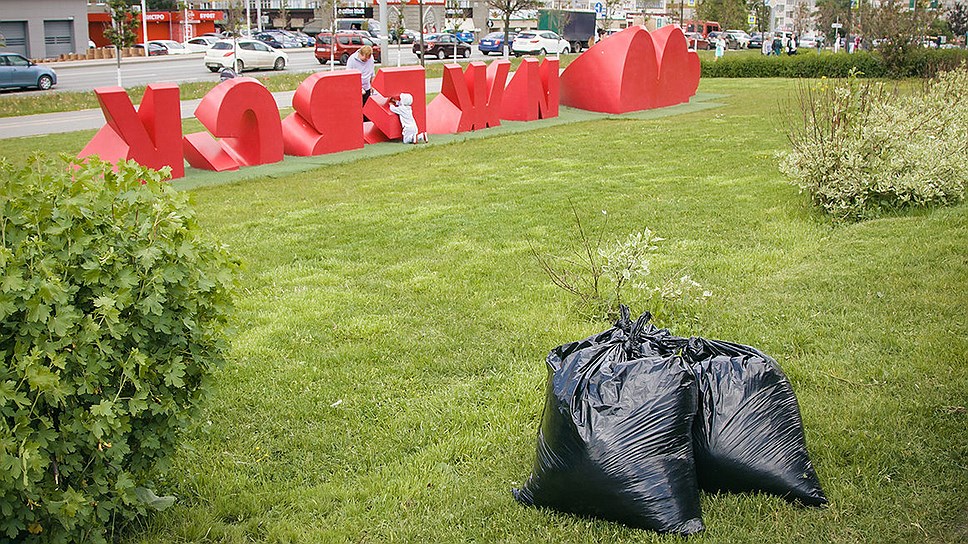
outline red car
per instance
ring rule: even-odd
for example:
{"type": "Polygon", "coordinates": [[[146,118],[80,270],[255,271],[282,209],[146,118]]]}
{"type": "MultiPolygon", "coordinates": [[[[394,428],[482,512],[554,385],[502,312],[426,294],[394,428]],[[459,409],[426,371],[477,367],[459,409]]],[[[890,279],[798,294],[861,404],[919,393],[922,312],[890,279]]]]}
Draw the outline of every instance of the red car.
{"type": "Polygon", "coordinates": [[[381,50],[378,44],[368,37],[352,32],[337,32],[335,36],[335,47],[332,33],[327,32],[316,34],[315,56],[320,64],[326,64],[331,58],[345,66],[350,56],[365,45],[372,46],[374,62],[381,63],[381,50]]]}

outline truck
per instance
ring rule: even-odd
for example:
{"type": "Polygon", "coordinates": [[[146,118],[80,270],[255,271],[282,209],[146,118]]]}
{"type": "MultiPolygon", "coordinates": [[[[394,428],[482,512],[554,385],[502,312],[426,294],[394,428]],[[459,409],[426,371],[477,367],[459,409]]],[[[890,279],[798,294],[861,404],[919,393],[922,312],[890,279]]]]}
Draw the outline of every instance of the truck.
{"type": "Polygon", "coordinates": [[[570,44],[570,49],[575,52],[580,52],[589,48],[595,35],[596,25],[596,12],[589,10],[538,9],[538,30],[549,30],[555,32],[570,44]]]}

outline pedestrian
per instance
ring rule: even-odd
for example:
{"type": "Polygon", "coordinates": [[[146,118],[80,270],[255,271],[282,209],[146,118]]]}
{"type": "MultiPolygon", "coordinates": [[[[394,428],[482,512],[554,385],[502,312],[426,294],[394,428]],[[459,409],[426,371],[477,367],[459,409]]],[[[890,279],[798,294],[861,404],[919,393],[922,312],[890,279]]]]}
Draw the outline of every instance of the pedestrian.
{"type": "Polygon", "coordinates": [[[783,48],[782,40],[780,35],[775,35],[772,42],[772,48],[774,56],[781,56],[783,48]]]}
{"type": "Polygon", "coordinates": [[[398,115],[402,128],[402,139],[403,143],[412,144],[416,144],[421,141],[428,142],[427,133],[420,133],[412,112],[413,96],[407,93],[402,93],[397,97],[392,97],[390,103],[390,111],[398,115]]]}
{"type": "Polygon", "coordinates": [[[352,55],[351,55],[346,65],[347,69],[351,69],[358,70],[361,74],[361,83],[362,103],[364,106],[371,94],[372,90],[371,84],[375,74],[372,46],[365,45],[352,55]]]}
{"type": "Polygon", "coordinates": [[[816,39],[815,44],[818,55],[822,52],[824,45],[824,35],[820,35],[816,37],[816,39]]]}
{"type": "Polygon", "coordinates": [[[761,50],[763,55],[770,56],[772,52],[772,41],[769,36],[764,33],[763,37],[762,42],[761,50]]]}
{"type": "Polygon", "coordinates": [[[793,55],[797,54],[797,39],[796,35],[791,34],[788,38],[787,45],[787,55],[793,55]]]}
{"type": "Polygon", "coordinates": [[[720,34],[716,39],[715,60],[719,61],[718,60],[724,55],[726,47],[727,47],[724,34],[720,34]]]}

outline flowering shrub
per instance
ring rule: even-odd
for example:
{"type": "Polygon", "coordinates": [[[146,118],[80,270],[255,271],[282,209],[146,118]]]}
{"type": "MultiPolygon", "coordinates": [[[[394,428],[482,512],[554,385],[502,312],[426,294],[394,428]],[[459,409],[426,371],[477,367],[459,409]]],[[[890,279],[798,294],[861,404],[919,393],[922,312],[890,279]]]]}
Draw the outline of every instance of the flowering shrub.
{"type": "Polygon", "coordinates": [[[36,157],[19,169],[0,159],[0,352],[0,540],[19,542],[105,542],[110,529],[139,514],[169,506],[174,498],[156,496],[150,489],[153,472],[164,469],[180,435],[209,391],[213,370],[223,362],[223,329],[231,306],[230,293],[238,263],[204,235],[185,196],[164,183],[166,175],[128,162],[116,166],[93,160],[89,163],[36,157]]]}
{"type": "Polygon", "coordinates": [[[968,69],[963,65],[956,70],[942,73],[918,92],[902,94],[879,82],[863,81],[854,76],[840,81],[821,80],[816,86],[800,89],[799,110],[802,116],[791,128],[789,135],[793,150],[782,155],[780,169],[825,212],[840,220],[859,220],[878,216],[885,212],[916,206],[942,205],[962,201],[968,182],[968,129],[968,69]]]}
{"type": "Polygon", "coordinates": [[[616,316],[621,305],[633,302],[649,309],[658,323],[676,313],[688,313],[689,309],[711,297],[711,293],[687,275],[674,280],[652,282],[650,261],[658,247],[658,243],[664,240],[648,229],[630,234],[624,239],[605,244],[602,236],[608,216],[607,212],[602,212],[604,219],[599,235],[593,240],[584,229],[577,211],[573,209],[580,238],[581,248],[573,252],[574,257],[558,257],[539,254],[532,246],[534,256],[555,285],[577,297],[584,311],[594,318],[611,318],[616,316]]]}

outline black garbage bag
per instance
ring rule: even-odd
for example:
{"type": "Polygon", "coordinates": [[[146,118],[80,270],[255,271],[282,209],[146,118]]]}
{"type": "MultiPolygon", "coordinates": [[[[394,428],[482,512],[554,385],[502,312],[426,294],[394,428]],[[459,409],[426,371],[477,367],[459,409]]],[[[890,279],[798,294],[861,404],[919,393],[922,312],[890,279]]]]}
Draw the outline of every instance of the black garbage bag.
{"type": "Polygon", "coordinates": [[[645,314],[633,325],[629,321],[627,308],[614,328],[584,340],[560,346],[549,353],[546,401],[538,435],[536,460],[531,476],[522,488],[513,490],[515,498],[522,503],[621,522],[627,525],[669,533],[690,534],[703,530],[691,440],[691,430],[697,406],[697,390],[693,371],[680,356],[663,352],[671,348],[662,342],[651,343],[635,340],[661,333],[646,323],[651,316],[645,314]]]}
{"type": "Polygon", "coordinates": [[[702,489],[713,492],[766,492],[809,506],[824,506],[827,501],[807,452],[803,426],[798,404],[791,385],[775,360],[754,348],[734,343],[692,337],[681,355],[692,365],[698,384],[700,400],[693,430],[694,452],[699,483],[702,489]]]}

